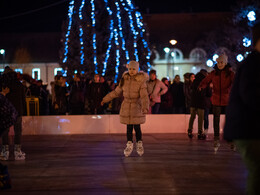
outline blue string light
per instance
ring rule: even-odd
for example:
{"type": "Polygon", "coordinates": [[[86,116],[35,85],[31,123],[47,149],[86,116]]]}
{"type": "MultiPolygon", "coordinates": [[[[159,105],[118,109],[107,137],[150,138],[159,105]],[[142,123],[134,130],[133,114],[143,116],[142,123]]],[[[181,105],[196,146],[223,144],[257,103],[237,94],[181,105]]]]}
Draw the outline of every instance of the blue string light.
{"type": "MultiPolygon", "coordinates": [[[[139,39],[145,50],[147,50],[147,54],[146,57],[148,67],[148,71],[150,71],[150,60],[151,52],[146,41],[144,37],[145,30],[142,17],[140,12],[136,11],[134,6],[131,0],[114,0],[110,2],[115,4],[115,9],[111,10],[111,8],[109,5],[108,0],[104,0],[106,8],[110,18],[109,21],[109,29],[110,33],[109,38],[105,55],[103,59],[103,63],[102,76],[105,76],[107,70],[108,62],[112,62],[115,60],[112,59],[111,52],[115,52],[115,58],[116,62],[115,71],[115,80],[117,80],[119,72],[120,63],[129,63],[130,59],[129,50],[134,52],[132,55],[136,61],[139,61],[139,55],[141,56],[146,51],[142,50],[139,51],[137,42],[139,39]],[[123,30],[123,26],[126,28],[130,28],[130,33],[123,30]],[[126,42],[125,38],[129,33],[128,40],[130,45],[126,42]],[[122,19],[123,14],[129,17],[122,19]]],[[[87,41],[84,43],[84,36],[89,34],[85,33],[86,28],[82,26],[87,18],[83,18],[83,10],[86,6],[86,0],[82,0],[78,7],[79,27],[80,56],[80,64],[83,65],[85,56],[84,49],[86,46],[87,41]]],[[[97,35],[95,31],[96,29],[96,17],[95,13],[96,9],[95,4],[95,0],[90,0],[89,6],[91,6],[90,20],[92,25],[91,31],[92,35],[93,62],[95,67],[95,73],[98,74],[97,51],[97,35]]],[[[63,63],[67,63],[68,56],[67,56],[69,47],[68,45],[70,32],[72,23],[72,15],[77,12],[74,7],[74,0],[71,0],[69,7],[68,16],[69,20],[68,25],[68,30],[65,39],[65,49],[63,63]]]]}
{"type": "Polygon", "coordinates": [[[82,27],[83,21],[82,23],[83,18],[82,14],[82,10],[85,4],[85,0],[82,0],[81,7],[80,5],[79,12],[79,17],[81,21],[81,24],[79,28],[80,32],[80,42],[81,46],[80,51],[80,57],[81,55],[80,60],[81,65],[83,65],[84,61],[84,54],[83,49],[84,51],[83,35],[83,31],[82,27]]]}
{"type": "Polygon", "coordinates": [[[67,62],[68,46],[69,37],[72,23],[72,19],[74,7],[74,0],[73,0],[69,3],[69,7],[68,14],[69,22],[67,32],[65,36],[66,36],[65,43],[65,51],[64,56],[63,63],[66,63],[67,62]]]}
{"type": "Polygon", "coordinates": [[[96,48],[97,50],[96,44],[96,40],[95,25],[96,22],[95,17],[95,7],[94,0],[91,0],[91,9],[92,7],[91,11],[92,9],[91,14],[92,23],[93,31],[94,31],[93,34],[93,40],[92,38],[93,46],[94,60],[95,70],[95,74],[98,74],[98,70],[97,72],[98,66],[97,61],[97,57],[96,52],[97,54],[96,48]]]}

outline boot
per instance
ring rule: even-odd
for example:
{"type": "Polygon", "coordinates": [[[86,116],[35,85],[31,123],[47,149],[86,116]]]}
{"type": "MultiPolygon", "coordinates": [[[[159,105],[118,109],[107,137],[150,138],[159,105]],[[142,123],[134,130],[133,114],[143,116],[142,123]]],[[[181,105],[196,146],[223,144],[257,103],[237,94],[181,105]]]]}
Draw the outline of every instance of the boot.
{"type": "Polygon", "coordinates": [[[137,144],[136,149],[139,156],[142,156],[144,153],[143,142],[142,141],[138,141],[137,144]]]}
{"type": "Polygon", "coordinates": [[[203,133],[202,133],[201,129],[198,133],[198,140],[205,140],[206,139],[206,135],[203,133]]]}
{"type": "Polygon", "coordinates": [[[215,154],[220,146],[219,139],[219,138],[220,137],[216,136],[214,138],[214,146],[215,154]]]}
{"type": "Polygon", "coordinates": [[[14,148],[14,154],[15,160],[25,160],[25,156],[26,154],[25,153],[21,151],[21,145],[15,145],[14,148]]]}
{"type": "Polygon", "coordinates": [[[188,129],[188,136],[191,140],[193,138],[192,129],[188,129]]]}
{"type": "Polygon", "coordinates": [[[3,144],[2,149],[0,156],[0,160],[7,161],[9,158],[9,145],[4,145],[3,144]]]}
{"type": "Polygon", "coordinates": [[[132,141],[128,141],[126,145],[126,147],[124,151],[124,154],[127,158],[130,154],[131,156],[131,154],[133,150],[133,142],[132,141]]]}

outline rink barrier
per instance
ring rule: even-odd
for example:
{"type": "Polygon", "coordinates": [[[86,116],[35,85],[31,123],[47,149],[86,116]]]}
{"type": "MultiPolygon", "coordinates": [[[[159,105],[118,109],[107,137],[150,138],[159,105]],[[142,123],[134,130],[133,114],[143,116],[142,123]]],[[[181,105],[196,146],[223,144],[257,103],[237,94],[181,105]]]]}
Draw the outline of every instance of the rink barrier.
{"type": "MultiPolygon", "coordinates": [[[[109,134],[126,133],[126,125],[120,123],[119,115],[62,115],[58,116],[23,116],[23,135],[37,135],[60,134],[109,134]]],[[[190,115],[180,114],[181,115],[173,114],[167,115],[146,115],[146,123],[141,125],[142,131],[144,133],[185,133],[187,132],[190,115]]],[[[209,114],[209,133],[213,133],[213,116],[209,114]]],[[[221,115],[220,124],[220,132],[224,131],[223,130],[224,120],[224,115],[221,115]]],[[[197,133],[197,117],[194,122],[194,133],[197,133]]]]}

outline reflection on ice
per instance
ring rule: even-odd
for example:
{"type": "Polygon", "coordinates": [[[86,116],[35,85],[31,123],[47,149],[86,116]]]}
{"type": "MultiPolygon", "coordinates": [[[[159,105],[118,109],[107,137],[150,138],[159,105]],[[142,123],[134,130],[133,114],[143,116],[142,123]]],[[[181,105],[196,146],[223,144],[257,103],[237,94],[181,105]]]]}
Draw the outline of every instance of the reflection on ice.
{"type": "Polygon", "coordinates": [[[62,123],[70,123],[70,120],[66,119],[59,119],[59,122],[62,123]]]}
{"type": "Polygon", "coordinates": [[[92,119],[99,119],[103,118],[99,115],[95,116],[92,116],[92,119]]]}

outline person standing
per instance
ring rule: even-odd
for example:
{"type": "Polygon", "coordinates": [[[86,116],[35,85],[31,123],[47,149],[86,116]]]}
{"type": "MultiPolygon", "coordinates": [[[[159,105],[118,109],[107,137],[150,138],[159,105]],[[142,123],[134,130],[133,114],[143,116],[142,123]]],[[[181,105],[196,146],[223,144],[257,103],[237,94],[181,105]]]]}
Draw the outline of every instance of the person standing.
{"type": "Polygon", "coordinates": [[[85,102],[84,91],[84,84],[81,80],[80,75],[80,73],[76,73],[78,74],[74,74],[73,81],[70,86],[69,101],[70,114],[73,115],[79,115],[84,114],[84,106],[85,102]]]}
{"type": "Polygon", "coordinates": [[[191,90],[191,95],[190,114],[189,124],[188,133],[188,137],[191,138],[193,137],[193,133],[192,135],[193,129],[193,124],[196,117],[196,113],[198,116],[198,139],[202,140],[207,139],[203,130],[204,110],[206,106],[206,90],[208,90],[207,88],[205,89],[199,90],[199,88],[198,88],[202,80],[207,76],[205,72],[202,69],[200,72],[196,74],[195,79],[192,83],[191,90]]]}
{"type": "Polygon", "coordinates": [[[226,113],[226,121],[224,129],[224,139],[229,141],[233,140],[237,147],[248,170],[247,187],[245,194],[256,195],[260,194],[260,190],[259,186],[260,182],[260,135],[259,122],[260,114],[259,110],[260,106],[260,35],[260,22],[252,28],[253,36],[253,41],[254,51],[249,54],[239,67],[236,74],[233,86],[231,91],[230,98],[226,113]]]}
{"type": "Polygon", "coordinates": [[[226,54],[221,54],[217,59],[217,65],[215,66],[213,71],[209,73],[205,79],[203,79],[199,87],[200,88],[206,88],[211,82],[213,85],[212,103],[213,107],[213,112],[214,140],[214,146],[216,152],[219,146],[220,146],[219,139],[219,131],[220,115],[221,113],[225,113],[225,109],[228,103],[229,95],[230,91],[234,78],[234,73],[231,69],[229,64],[228,63],[228,58],[226,54]]]}
{"type": "Polygon", "coordinates": [[[156,74],[156,70],[151,70],[149,73],[150,80],[147,83],[147,88],[150,100],[151,112],[153,114],[159,114],[160,105],[161,103],[161,95],[165,94],[168,90],[168,88],[162,81],[158,80],[156,74]]]}
{"type": "Polygon", "coordinates": [[[185,114],[185,102],[184,87],[184,83],[180,81],[180,76],[178,75],[176,75],[172,84],[171,83],[170,89],[169,89],[172,95],[173,101],[173,114],[185,114]]]}
{"type": "MultiPolygon", "coordinates": [[[[18,115],[17,119],[14,124],[14,154],[15,160],[25,160],[25,155],[26,155],[21,149],[22,128],[22,116],[24,115],[26,106],[25,101],[25,97],[24,88],[22,84],[18,79],[17,77],[17,73],[13,71],[4,74],[5,80],[4,78],[4,83],[10,90],[10,91],[6,96],[6,97],[13,105],[18,113],[18,115]]],[[[9,139],[8,135],[9,133],[9,129],[8,129],[3,133],[2,138],[2,144],[1,159],[4,160],[8,160],[9,158],[9,139]]]]}
{"type": "Polygon", "coordinates": [[[121,79],[119,84],[116,89],[111,92],[104,97],[101,103],[103,105],[113,99],[119,97],[122,93],[124,98],[121,106],[120,113],[120,122],[127,125],[127,142],[126,147],[123,154],[127,157],[132,154],[133,148],[133,129],[135,130],[136,136],[136,149],[139,156],[142,156],[144,153],[144,149],[142,139],[141,124],[145,123],[146,119],[145,113],[146,114],[148,113],[149,105],[149,100],[147,91],[147,87],[146,83],[148,79],[148,75],[143,72],[139,72],[139,63],[135,61],[131,61],[128,65],[128,71],[124,73],[121,79]]]}

